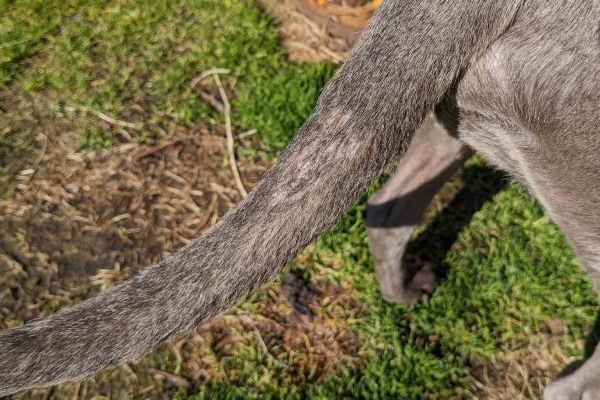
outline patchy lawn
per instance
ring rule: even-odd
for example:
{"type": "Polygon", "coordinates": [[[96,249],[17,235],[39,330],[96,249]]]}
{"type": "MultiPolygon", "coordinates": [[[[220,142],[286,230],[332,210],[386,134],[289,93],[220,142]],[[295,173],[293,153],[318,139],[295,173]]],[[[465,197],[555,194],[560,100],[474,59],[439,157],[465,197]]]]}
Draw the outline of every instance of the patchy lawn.
{"type": "MultiPolygon", "coordinates": [[[[322,86],[337,67],[330,62],[291,62],[287,55],[295,52],[289,21],[303,22],[298,16],[277,14],[283,23],[286,47],[282,46],[277,23],[253,1],[209,0],[148,5],[130,0],[49,2],[0,0],[0,183],[0,329],[17,326],[69,306],[123,280],[201,234],[242,197],[229,168],[221,94],[211,75],[199,80],[202,73],[216,67],[230,70],[220,76],[231,104],[236,153],[243,184],[250,189],[307,117],[322,86]]],[[[17,398],[257,398],[367,398],[372,399],[539,398],[543,386],[565,366],[592,348],[587,338],[597,315],[598,301],[560,232],[520,185],[511,184],[476,157],[436,196],[406,256],[433,263],[446,272],[446,281],[429,300],[409,308],[386,303],[380,296],[368,251],[362,216],[366,194],[346,216],[285,268],[279,278],[227,313],[134,364],[107,370],[89,381],[24,393],[17,398]]],[[[334,38],[312,43],[311,58],[347,50],[334,38]]]]}

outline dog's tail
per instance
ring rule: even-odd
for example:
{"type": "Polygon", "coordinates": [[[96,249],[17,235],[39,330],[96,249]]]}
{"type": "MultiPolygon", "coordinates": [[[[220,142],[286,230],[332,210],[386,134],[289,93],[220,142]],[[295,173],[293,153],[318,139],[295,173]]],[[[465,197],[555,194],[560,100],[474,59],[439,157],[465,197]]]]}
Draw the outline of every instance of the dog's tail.
{"type": "Polygon", "coordinates": [[[168,339],[173,338],[226,310],[265,283],[273,279],[285,263],[336,221],[366,187],[401,155],[412,135],[426,115],[458,79],[462,71],[506,29],[516,12],[516,1],[484,0],[460,1],[408,1],[386,0],[373,18],[349,59],[324,89],[315,110],[277,163],[251,193],[208,232],[170,257],[144,271],[134,278],[79,305],[50,317],[0,334],[0,395],[38,386],[50,385],[87,377],[109,365],[136,360],[168,339]]]}

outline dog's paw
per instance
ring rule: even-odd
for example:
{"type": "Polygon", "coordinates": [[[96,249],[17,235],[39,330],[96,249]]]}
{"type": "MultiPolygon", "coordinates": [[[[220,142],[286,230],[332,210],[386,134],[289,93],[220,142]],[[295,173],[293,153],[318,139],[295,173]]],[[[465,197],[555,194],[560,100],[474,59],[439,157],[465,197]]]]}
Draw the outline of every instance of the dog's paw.
{"type": "Polygon", "coordinates": [[[392,294],[386,293],[382,293],[385,300],[391,303],[401,304],[410,306],[421,300],[426,300],[435,290],[437,288],[438,278],[431,263],[426,262],[421,264],[412,264],[407,268],[412,278],[406,283],[401,292],[392,294]]]}

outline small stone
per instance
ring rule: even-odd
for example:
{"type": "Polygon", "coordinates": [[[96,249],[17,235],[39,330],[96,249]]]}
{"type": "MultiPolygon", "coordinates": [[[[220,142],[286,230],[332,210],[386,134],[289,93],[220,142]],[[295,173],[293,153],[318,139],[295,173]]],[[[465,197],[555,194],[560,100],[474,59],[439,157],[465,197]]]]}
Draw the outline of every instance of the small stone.
{"type": "Polygon", "coordinates": [[[550,364],[548,361],[544,360],[539,360],[535,362],[535,369],[542,371],[546,371],[550,369],[550,364]]]}
{"type": "Polygon", "coordinates": [[[70,20],[74,23],[79,23],[83,22],[83,16],[81,13],[77,12],[76,12],[71,15],[70,20]]]}
{"type": "Polygon", "coordinates": [[[549,332],[554,335],[561,335],[566,333],[566,326],[563,320],[561,319],[554,319],[545,322],[545,325],[549,332]]]}

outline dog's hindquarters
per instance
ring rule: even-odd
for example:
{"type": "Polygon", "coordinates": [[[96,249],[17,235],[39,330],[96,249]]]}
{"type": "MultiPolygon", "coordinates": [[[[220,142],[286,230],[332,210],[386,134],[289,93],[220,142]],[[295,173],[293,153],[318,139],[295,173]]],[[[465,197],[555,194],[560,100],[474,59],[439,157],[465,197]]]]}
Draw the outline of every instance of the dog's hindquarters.
{"type": "MultiPolygon", "coordinates": [[[[600,201],[600,188],[597,183],[600,176],[600,110],[600,44],[598,40],[598,22],[600,18],[600,3],[595,0],[571,2],[567,8],[561,3],[550,2],[540,5],[528,3],[525,11],[527,18],[518,18],[509,31],[492,46],[467,72],[457,88],[457,101],[461,109],[460,137],[494,164],[527,186],[529,190],[542,204],[553,221],[559,226],[595,285],[600,292],[600,217],[597,212],[600,201]]],[[[600,399],[600,346],[593,355],[574,373],[555,382],[546,389],[543,397],[548,400],[569,399],[600,399]]]]}

